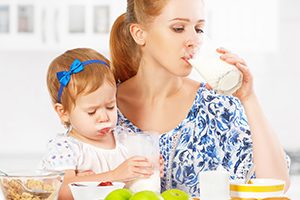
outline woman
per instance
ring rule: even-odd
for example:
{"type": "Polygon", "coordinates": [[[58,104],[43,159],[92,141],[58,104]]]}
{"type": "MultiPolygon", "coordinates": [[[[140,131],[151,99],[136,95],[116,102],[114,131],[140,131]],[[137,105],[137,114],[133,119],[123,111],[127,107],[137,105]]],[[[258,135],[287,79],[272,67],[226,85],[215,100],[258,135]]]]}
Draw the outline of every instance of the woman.
{"type": "Polygon", "coordinates": [[[192,69],[189,60],[200,46],[203,38],[203,30],[205,23],[202,0],[128,0],[127,12],[119,17],[113,25],[110,44],[113,69],[116,79],[120,81],[117,94],[117,101],[119,109],[119,124],[138,132],[142,130],[153,130],[160,133],[160,143],[161,153],[165,161],[165,174],[162,180],[162,190],[170,188],[178,188],[186,191],[195,196],[199,195],[199,186],[198,176],[200,171],[213,170],[221,166],[229,172],[232,179],[244,179],[250,168],[255,164],[255,177],[262,177],[278,178],[286,181],[286,190],[289,185],[288,164],[284,151],[263,113],[253,89],[253,81],[252,76],[244,60],[222,48],[216,50],[221,54],[220,58],[225,61],[236,66],[243,74],[243,82],[241,88],[232,96],[217,95],[213,90],[206,89],[205,85],[187,78],[192,69]]]}

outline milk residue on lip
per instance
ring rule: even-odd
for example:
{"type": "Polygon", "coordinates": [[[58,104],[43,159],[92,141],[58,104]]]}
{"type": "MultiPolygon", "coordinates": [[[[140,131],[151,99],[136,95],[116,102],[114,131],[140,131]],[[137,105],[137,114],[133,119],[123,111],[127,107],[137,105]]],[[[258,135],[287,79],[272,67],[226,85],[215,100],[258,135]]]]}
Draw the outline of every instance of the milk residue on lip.
{"type": "Polygon", "coordinates": [[[193,58],[188,61],[192,65],[205,81],[207,81],[210,86],[219,93],[222,94],[229,95],[233,93],[241,86],[242,80],[242,74],[236,67],[232,65],[227,63],[219,58],[219,54],[215,53],[210,53],[202,52],[193,58]]]}

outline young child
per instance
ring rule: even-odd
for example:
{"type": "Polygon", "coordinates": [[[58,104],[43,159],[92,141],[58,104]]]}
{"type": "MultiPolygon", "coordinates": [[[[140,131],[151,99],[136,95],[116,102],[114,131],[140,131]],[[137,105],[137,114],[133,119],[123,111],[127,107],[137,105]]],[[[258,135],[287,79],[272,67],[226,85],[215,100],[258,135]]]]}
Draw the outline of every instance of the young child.
{"type": "Polygon", "coordinates": [[[59,170],[65,172],[64,180],[59,194],[59,198],[64,200],[73,199],[68,183],[78,181],[121,181],[125,182],[140,177],[148,177],[153,173],[152,164],[143,157],[137,156],[126,159],[125,151],[124,147],[115,140],[113,130],[116,125],[117,119],[116,94],[116,83],[109,66],[109,62],[104,56],[91,49],[81,48],[67,51],[53,60],[48,70],[47,79],[47,84],[53,106],[64,126],[68,128],[67,134],[63,135],[59,135],[55,138],[49,141],[48,150],[41,163],[41,168],[48,170],[59,170]]]}

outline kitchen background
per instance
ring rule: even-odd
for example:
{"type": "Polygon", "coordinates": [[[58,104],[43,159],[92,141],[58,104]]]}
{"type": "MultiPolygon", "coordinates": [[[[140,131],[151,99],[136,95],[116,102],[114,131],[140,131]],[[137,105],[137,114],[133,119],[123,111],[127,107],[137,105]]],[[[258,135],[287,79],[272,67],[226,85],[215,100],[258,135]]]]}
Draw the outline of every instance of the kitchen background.
{"type": "MultiPolygon", "coordinates": [[[[5,170],[27,168],[31,168],[36,166],[45,148],[47,140],[57,134],[65,131],[58,118],[52,109],[46,86],[46,73],[48,65],[53,58],[68,49],[78,47],[90,47],[98,50],[109,57],[108,46],[110,28],[115,18],[126,10],[126,0],[50,0],[0,0],[0,90],[1,94],[0,103],[0,169],[5,170]]],[[[300,98],[300,66],[299,62],[300,32],[300,1],[294,0],[226,0],[206,0],[207,10],[207,35],[214,43],[227,48],[237,53],[246,60],[255,78],[255,89],[260,99],[266,114],[277,133],[285,149],[292,159],[291,173],[292,177],[292,184],[288,194],[293,199],[300,199],[300,132],[299,128],[300,98]]],[[[195,79],[201,78],[194,71],[190,76],[195,79]]]]}

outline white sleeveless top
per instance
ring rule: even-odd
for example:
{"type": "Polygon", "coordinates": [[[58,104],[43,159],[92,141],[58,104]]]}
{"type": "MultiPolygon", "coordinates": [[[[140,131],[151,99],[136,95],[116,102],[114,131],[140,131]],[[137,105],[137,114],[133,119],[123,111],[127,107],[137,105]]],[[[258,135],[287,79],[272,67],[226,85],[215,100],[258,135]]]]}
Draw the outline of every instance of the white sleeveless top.
{"type": "Polygon", "coordinates": [[[80,171],[91,170],[96,173],[106,172],[114,169],[118,166],[127,158],[126,154],[126,150],[124,146],[116,141],[116,147],[113,149],[103,149],[80,141],[70,136],[66,135],[57,135],[55,138],[50,140],[47,146],[47,151],[42,160],[40,166],[41,169],[58,171],[62,170],[76,170],[80,171]]]}

